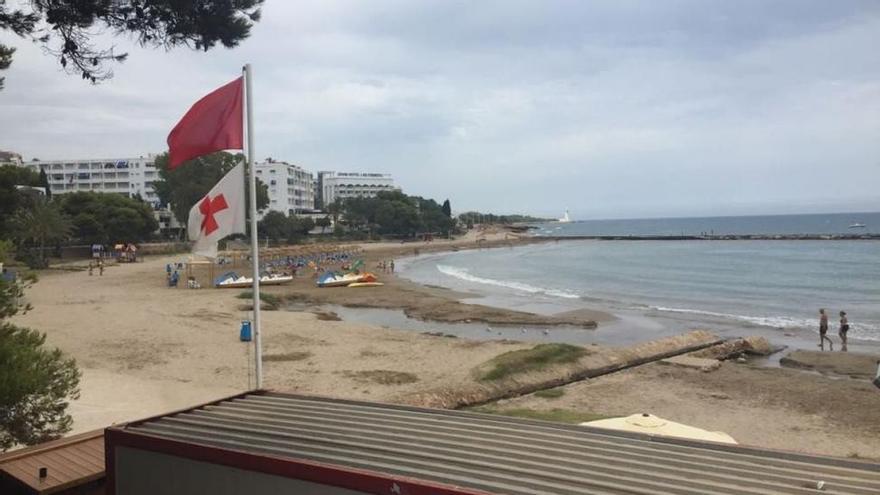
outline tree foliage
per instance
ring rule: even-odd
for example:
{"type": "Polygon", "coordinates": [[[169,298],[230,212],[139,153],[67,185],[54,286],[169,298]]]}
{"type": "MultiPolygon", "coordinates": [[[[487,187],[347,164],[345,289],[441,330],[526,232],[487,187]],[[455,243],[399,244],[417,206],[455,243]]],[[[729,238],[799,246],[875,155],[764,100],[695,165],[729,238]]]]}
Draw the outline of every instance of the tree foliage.
{"type": "Polygon", "coordinates": [[[149,205],[141,200],[116,194],[89,192],[84,191],[66,194],[58,198],[62,205],[62,210],[72,221],[72,236],[83,243],[96,243],[139,242],[149,239],[158,228],[158,224],[149,205]]]}
{"type": "MultiPolygon", "coordinates": [[[[170,48],[183,46],[193,49],[206,51],[219,44],[228,48],[234,47],[249,36],[252,25],[259,20],[262,0],[190,1],[170,0],[32,0],[14,8],[7,5],[5,0],[0,0],[0,30],[5,30],[41,44],[46,52],[58,58],[63,69],[93,83],[112,77],[111,64],[125,60],[128,54],[116,52],[113,47],[98,47],[91,41],[97,32],[107,30],[116,34],[132,36],[140,46],[170,48]]],[[[0,45],[0,69],[6,69],[12,61],[13,48],[0,45]]]]}
{"type": "Polygon", "coordinates": [[[21,191],[16,188],[17,185],[38,186],[40,181],[39,174],[30,169],[12,165],[0,166],[0,238],[11,238],[12,234],[10,222],[14,213],[32,202],[32,197],[25,191],[21,191]]]}
{"type": "Polygon", "coordinates": [[[450,218],[452,217],[452,213],[451,206],[449,199],[446,199],[442,205],[441,208],[443,214],[450,218]]]}
{"type": "Polygon", "coordinates": [[[39,174],[39,187],[42,187],[44,189],[46,198],[51,200],[52,194],[50,185],[48,181],[48,177],[45,171],[45,169],[41,168],[39,174]]]}
{"type": "Polygon", "coordinates": [[[332,222],[331,222],[330,218],[325,216],[325,217],[318,218],[314,220],[314,223],[316,227],[321,227],[322,231],[321,229],[322,235],[326,230],[326,228],[330,226],[332,222]]]}
{"type": "Polygon", "coordinates": [[[552,220],[524,215],[499,215],[495,214],[470,211],[460,214],[458,217],[461,222],[467,225],[480,224],[499,224],[528,223],[546,222],[552,220]]]}
{"type": "MultiPolygon", "coordinates": [[[[244,159],[242,154],[232,154],[225,152],[217,152],[188,161],[173,170],[168,170],[168,153],[160,154],[154,163],[159,172],[160,180],[154,182],[153,186],[162,203],[171,205],[171,209],[177,219],[181,224],[186,225],[190,209],[198,201],[204,197],[217,182],[236,165],[244,159]]],[[[269,204],[268,187],[257,178],[257,210],[264,210],[269,204]]],[[[248,197],[248,188],[243,186],[248,197]]]]}
{"type": "Polygon", "coordinates": [[[287,216],[280,212],[276,211],[270,211],[264,215],[263,219],[258,224],[258,230],[260,237],[266,237],[273,241],[284,241],[292,243],[301,239],[305,236],[315,227],[315,223],[311,218],[292,215],[287,216]]]}
{"type": "MultiPolygon", "coordinates": [[[[16,49],[0,44],[0,71],[8,69],[12,62],[12,57],[16,49]]],[[[4,88],[5,77],[0,77],[0,90],[4,88]]]]}
{"type": "Polygon", "coordinates": [[[413,236],[419,233],[440,233],[446,235],[454,229],[455,221],[444,214],[441,207],[436,201],[415,196],[409,196],[399,191],[381,191],[374,197],[347,198],[341,205],[341,216],[350,229],[386,235],[405,236],[413,236]]]}
{"type": "Polygon", "coordinates": [[[23,283],[0,280],[0,364],[0,423],[0,452],[18,444],[32,445],[57,438],[70,430],[72,419],[67,412],[68,400],[78,399],[80,374],[73,359],[67,358],[57,349],[46,349],[45,344],[45,335],[30,329],[18,327],[5,320],[26,308],[21,304],[24,288],[23,283]]]}
{"type": "Polygon", "coordinates": [[[19,209],[12,220],[12,229],[15,237],[19,242],[19,247],[29,245],[39,248],[36,259],[30,258],[28,262],[32,268],[43,267],[48,265],[45,247],[47,243],[68,239],[72,230],[71,220],[63,212],[57,203],[40,197],[31,206],[19,209]]]}

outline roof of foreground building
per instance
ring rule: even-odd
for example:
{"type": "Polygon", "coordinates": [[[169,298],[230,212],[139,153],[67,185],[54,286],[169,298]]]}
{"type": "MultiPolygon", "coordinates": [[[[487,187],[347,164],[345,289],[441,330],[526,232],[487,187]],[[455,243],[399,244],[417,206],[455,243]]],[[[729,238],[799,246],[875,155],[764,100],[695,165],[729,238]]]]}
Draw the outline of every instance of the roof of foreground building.
{"type": "Polygon", "coordinates": [[[13,451],[0,455],[0,473],[14,480],[35,493],[53,493],[81,485],[85,483],[103,478],[105,471],[103,430],[96,430],[13,451]],[[45,468],[45,478],[40,479],[40,468],[45,468]]]}
{"type": "Polygon", "coordinates": [[[294,472],[278,467],[285,462],[301,464],[295,471],[307,479],[311,471],[301,466],[337,469],[351,476],[314,476],[312,480],[358,490],[357,476],[392,479],[405,484],[403,493],[540,494],[794,494],[815,493],[820,482],[823,494],[880,494],[880,464],[847,459],[814,456],[716,443],[694,441],[474,413],[330,399],[260,391],[237,396],[197,408],[108,429],[108,447],[118,438],[130,446],[164,445],[165,452],[175,455],[198,451],[201,459],[276,474],[294,472]],[[430,486],[432,491],[412,489],[430,486]]]}

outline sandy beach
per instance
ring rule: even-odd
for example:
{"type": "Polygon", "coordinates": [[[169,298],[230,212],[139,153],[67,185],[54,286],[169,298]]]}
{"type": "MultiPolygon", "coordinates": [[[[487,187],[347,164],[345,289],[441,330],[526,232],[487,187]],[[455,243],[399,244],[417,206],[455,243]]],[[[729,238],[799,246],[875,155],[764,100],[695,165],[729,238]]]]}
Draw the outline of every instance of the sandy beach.
{"type": "MultiPolygon", "coordinates": [[[[148,258],[145,262],[108,267],[103,277],[82,271],[46,271],[26,295],[35,308],[15,322],[48,333],[48,342],[76,358],[83,371],[82,398],[71,405],[75,432],[98,428],[216,399],[252,388],[252,346],[238,341],[239,321],[246,318],[248,301],[238,298],[240,290],[166,288],[164,266],[185,256],[148,258]]],[[[359,307],[400,308],[413,318],[447,322],[474,320],[486,322],[582,325],[584,332],[614,316],[587,310],[563,317],[546,317],[458,302],[461,295],[445,289],[425,287],[382,273],[382,289],[317,289],[307,275],[290,285],[267,290],[303,307],[304,311],[280,310],[263,312],[265,384],[268,388],[317,395],[402,403],[427,390],[466,388],[474,384],[474,369],[500,353],[533,347],[523,342],[458,339],[335,319],[310,307],[328,303],[359,307]]],[[[791,369],[765,368],[728,361],[711,374],[656,363],[565,386],[562,397],[546,399],[530,395],[492,405],[497,409],[558,409],[605,415],[623,415],[646,411],[677,421],[726,432],[746,444],[832,455],[880,458],[877,412],[880,408],[880,393],[865,380],[791,369]]],[[[478,244],[473,237],[457,241],[436,241],[430,245],[379,243],[364,245],[365,260],[371,270],[377,261],[432,250],[475,248],[478,244]]],[[[487,235],[480,247],[517,242],[504,232],[487,235]]],[[[615,350],[595,347],[590,351],[600,357],[615,350]]]]}

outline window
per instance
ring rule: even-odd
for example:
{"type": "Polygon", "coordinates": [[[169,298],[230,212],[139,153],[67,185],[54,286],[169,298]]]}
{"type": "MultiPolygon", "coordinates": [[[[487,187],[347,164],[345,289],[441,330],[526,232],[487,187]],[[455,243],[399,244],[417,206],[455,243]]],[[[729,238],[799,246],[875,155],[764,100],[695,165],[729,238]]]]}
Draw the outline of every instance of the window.
{"type": "Polygon", "coordinates": [[[270,185],[276,185],[276,181],[277,180],[274,179],[270,180],[270,185]]]}

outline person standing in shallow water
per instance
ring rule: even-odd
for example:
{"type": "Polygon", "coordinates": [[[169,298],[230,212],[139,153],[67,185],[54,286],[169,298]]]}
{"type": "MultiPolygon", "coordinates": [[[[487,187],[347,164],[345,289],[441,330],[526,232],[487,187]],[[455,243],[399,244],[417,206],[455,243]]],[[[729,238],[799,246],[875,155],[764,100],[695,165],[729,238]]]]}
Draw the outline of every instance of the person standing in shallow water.
{"type": "Polygon", "coordinates": [[[847,350],[847,334],[849,327],[847,316],[845,311],[840,311],[840,320],[839,335],[841,339],[842,345],[841,351],[846,352],[847,350]]]}
{"type": "Polygon", "coordinates": [[[819,345],[820,349],[824,351],[824,341],[827,340],[829,344],[830,350],[833,351],[833,341],[827,336],[828,324],[828,319],[824,309],[820,309],[819,312],[820,316],[819,327],[820,341],[819,345]]]}

